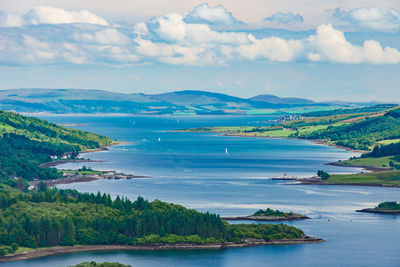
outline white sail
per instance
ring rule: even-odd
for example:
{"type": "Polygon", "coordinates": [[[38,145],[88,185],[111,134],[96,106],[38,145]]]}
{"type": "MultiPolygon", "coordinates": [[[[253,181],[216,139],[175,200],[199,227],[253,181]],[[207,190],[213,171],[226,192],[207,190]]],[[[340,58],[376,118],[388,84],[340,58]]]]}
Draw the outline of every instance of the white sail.
{"type": "Polygon", "coordinates": [[[228,154],[228,149],[226,147],[225,152],[225,154],[228,154]]]}

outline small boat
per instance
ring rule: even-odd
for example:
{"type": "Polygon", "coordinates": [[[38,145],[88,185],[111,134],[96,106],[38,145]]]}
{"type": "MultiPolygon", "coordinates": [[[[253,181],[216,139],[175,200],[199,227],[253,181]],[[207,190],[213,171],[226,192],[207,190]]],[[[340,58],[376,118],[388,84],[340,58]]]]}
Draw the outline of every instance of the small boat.
{"type": "Polygon", "coordinates": [[[161,138],[159,136],[158,138],[158,142],[161,142],[161,138]]]}
{"type": "Polygon", "coordinates": [[[225,154],[229,154],[228,151],[227,147],[225,150],[225,154]]]}

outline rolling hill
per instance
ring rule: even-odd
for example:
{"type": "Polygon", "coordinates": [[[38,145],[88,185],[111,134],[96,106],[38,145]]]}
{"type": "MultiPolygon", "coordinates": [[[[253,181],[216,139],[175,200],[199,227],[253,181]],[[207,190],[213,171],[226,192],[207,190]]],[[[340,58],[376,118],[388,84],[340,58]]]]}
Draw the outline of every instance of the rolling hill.
{"type": "Polygon", "coordinates": [[[343,103],[339,105],[326,102],[320,102],[299,98],[282,98],[271,95],[260,95],[249,98],[236,97],[224,94],[192,90],[178,91],[160,94],[145,94],[141,93],[125,94],[99,90],[69,89],[18,89],[0,90],[0,109],[29,113],[37,113],[42,112],[59,114],[74,113],[82,113],[86,114],[101,113],[155,114],[258,114],[285,113],[330,110],[340,107],[349,107],[354,105],[350,103],[343,103]]]}

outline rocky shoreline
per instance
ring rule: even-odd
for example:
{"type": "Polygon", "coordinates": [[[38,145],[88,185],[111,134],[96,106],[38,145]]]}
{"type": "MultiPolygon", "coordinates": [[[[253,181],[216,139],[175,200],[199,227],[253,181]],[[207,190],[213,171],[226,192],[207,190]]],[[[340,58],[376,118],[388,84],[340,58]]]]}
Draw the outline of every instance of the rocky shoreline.
{"type": "Polygon", "coordinates": [[[251,215],[247,216],[227,217],[221,217],[221,219],[226,220],[240,220],[259,221],[286,221],[301,220],[310,219],[309,217],[302,215],[298,214],[294,214],[290,216],[261,216],[251,215]]]}
{"type": "Polygon", "coordinates": [[[365,208],[367,209],[357,210],[355,211],[358,212],[364,212],[369,213],[386,214],[400,214],[400,210],[393,210],[383,209],[369,208],[365,208]]]}
{"type": "Polygon", "coordinates": [[[170,244],[155,244],[133,245],[93,245],[73,246],[41,248],[28,252],[24,252],[0,257],[0,262],[23,260],[48,256],[60,254],[80,252],[99,251],[113,251],[136,250],[190,250],[213,249],[232,248],[256,246],[269,245],[276,245],[299,244],[324,242],[324,240],[320,238],[306,236],[306,237],[298,239],[286,239],[271,241],[267,241],[260,239],[245,239],[239,242],[214,243],[206,244],[194,244],[190,243],[170,244]]]}
{"type": "Polygon", "coordinates": [[[359,186],[363,186],[382,187],[392,187],[399,188],[400,186],[400,185],[387,184],[371,183],[331,183],[323,181],[320,180],[322,179],[308,178],[298,178],[300,179],[295,179],[296,183],[292,183],[294,184],[309,185],[340,185],[359,186]]]}

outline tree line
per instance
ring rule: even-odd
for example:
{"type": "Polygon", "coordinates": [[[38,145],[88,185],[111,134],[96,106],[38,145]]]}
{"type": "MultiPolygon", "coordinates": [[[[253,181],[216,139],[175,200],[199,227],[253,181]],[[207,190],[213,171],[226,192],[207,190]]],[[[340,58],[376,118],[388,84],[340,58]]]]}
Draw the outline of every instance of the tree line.
{"type": "Polygon", "coordinates": [[[41,247],[75,245],[116,244],[184,243],[215,243],[231,241],[239,241],[243,238],[253,237],[268,240],[301,238],[305,236],[301,230],[290,226],[278,224],[261,224],[257,226],[249,224],[231,225],[222,220],[219,215],[208,213],[202,213],[176,205],[155,200],[150,202],[141,197],[134,201],[118,196],[113,200],[108,194],[80,193],[74,190],[63,190],[43,188],[39,190],[31,190],[26,193],[0,183],[0,245],[10,246],[14,244],[20,246],[36,248],[41,247]]]}

